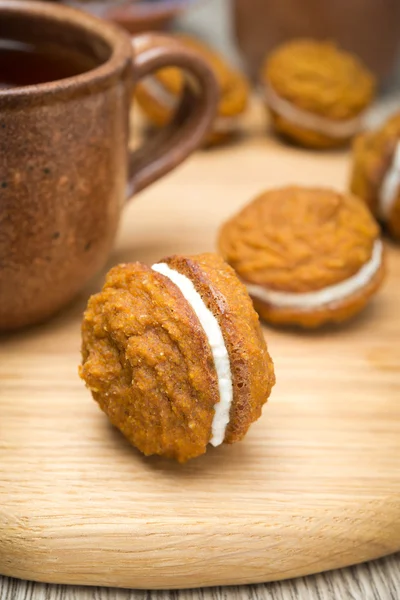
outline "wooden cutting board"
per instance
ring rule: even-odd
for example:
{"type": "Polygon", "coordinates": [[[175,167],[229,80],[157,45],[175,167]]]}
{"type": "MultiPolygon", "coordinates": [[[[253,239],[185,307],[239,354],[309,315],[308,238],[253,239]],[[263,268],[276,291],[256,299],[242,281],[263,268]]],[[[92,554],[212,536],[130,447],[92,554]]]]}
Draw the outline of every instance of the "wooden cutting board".
{"type": "MultiPolygon", "coordinates": [[[[49,582],[152,588],[165,588],[247,583],[287,578],[368,560],[400,549],[400,247],[389,247],[389,275],[384,290],[361,316],[342,328],[305,333],[264,329],[276,366],[277,384],[262,416],[241,444],[214,449],[183,467],[159,458],[145,459],[109,424],[78,377],[81,314],[89,294],[100,288],[103,272],[67,310],[47,324],[0,339],[0,570],[1,574],[49,582]]],[[[125,210],[119,238],[107,268],[118,262],[138,260],[150,263],[170,253],[193,253],[213,249],[218,225],[263,188],[289,183],[332,185],[345,189],[349,160],[346,152],[317,153],[290,148],[255,131],[247,139],[229,148],[198,153],[181,168],[143,194],[125,210]]]]}

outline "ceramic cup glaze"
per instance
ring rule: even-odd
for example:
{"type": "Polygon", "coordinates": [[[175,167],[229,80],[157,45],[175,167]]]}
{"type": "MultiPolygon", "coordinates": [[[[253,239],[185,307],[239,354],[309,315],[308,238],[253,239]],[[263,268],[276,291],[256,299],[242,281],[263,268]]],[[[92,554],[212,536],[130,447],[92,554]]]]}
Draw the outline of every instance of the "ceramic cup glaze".
{"type": "Polygon", "coordinates": [[[0,38],[25,43],[71,48],[95,62],[95,68],[75,76],[41,84],[0,90],[0,330],[9,330],[45,320],[69,302],[92,276],[105,264],[114,240],[121,212],[126,200],[175,167],[200,145],[209,129],[215,114],[218,100],[217,85],[210,69],[200,57],[169,38],[155,34],[145,34],[132,40],[127,33],[110,24],[70,8],[54,4],[20,0],[1,0],[0,5],[0,38]],[[189,84],[173,122],[133,153],[128,152],[129,118],[134,83],[151,72],[167,65],[175,65],[187,70],[189,84]]]}

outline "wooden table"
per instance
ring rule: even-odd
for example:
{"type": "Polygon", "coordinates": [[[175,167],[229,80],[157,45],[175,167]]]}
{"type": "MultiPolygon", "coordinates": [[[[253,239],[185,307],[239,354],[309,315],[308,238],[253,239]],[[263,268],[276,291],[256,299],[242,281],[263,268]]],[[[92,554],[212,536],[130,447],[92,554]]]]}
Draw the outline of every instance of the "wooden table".
{"type": "Polygon", "coordinates": [[[251,600],[398,600],[400,587],[400,553],[382,559],[353,567],[293,580],[250,586],[239,586],[224,588],[212,588],[196,590],[168,591],[149,591],[124,590],[108,588],[97,588],[40,584],[8,578],[0,578],[0,600],[170,600],[251,600]]]}
{"type": "MultiPolygon", "coordinates": [[[[169,598],[176,600],[185,599],[250,598],[263,598],[274,600],[298,599],[303,600],[334,600],[338,599],[365,600],[400,600],[400,553],[375,561],[357,566],[298,579],[251,586],[175,591],[151,591],[119,590],[111,588],[96,588],[39,584],[0,577],[0,600],[70,600],[119,600],[131,598],[141,598],[162,600],[169,598]]],[[[255,145],[264,143],[262,132],[258,129],[253,131],[255,145]]],[[[308,183],[306,175],[299,170],[298,177],[299,183],[308,183]]],[[[268,174],[270,186],[274,184],[272,171],[268,174]]],[[[318,180],[319,174],[315,173],[316,183],[325,183],[318,180]]],[[[341,160],[340,153],[333,160],[341,160]]],[[[242,188],[247,195],[247,184],[242,188]]],[[[216,151],[216,163],[220,154],[216,151]]],[[[243,191],[238,189],[238,197],[243,191]]],[[[189,186],[190,192],[194,193],[193,189],[189,186]]]]}
{"type": "MultiPolygon", "coordinates": [[[[0,577],[0,600],[90,600],[119,600],[131,598],[141,598],[161,600],[171,598],[175,600],[187,599],[252,598],[264,598],[274,600],[298,599],[303,600],[334,600],[338,599],[365,600],[400,600],[400,553],[365,564],[308,577],[279,582],[249,586],[239,586],[224,588],[213,588],[194,590],[154,592],[130,590],[119,590],[111,588],[97,588],[41,584],[0,577]]],[[[264,145],[263,136],[258,132],[254,131],[253,145],[264,145]]],[[[191,166],[184,167],[181,176],[185,177],[185,170],[190,175],[191,166]]],[[[217,163],[221,151],[217,150],[213,155],[217,163]]],[[[139,201],[141,203],[146,201],[147,192],[139,201]]],[[[138,209],[133,207],[129,209],[134,214],[138,209]]],[[[300,169],[298,177],[301,181],[303,175],[300,169]]],[[[340,153],[334,159],[341,161],[340,153]]],[[[244,195],[248,194],[247,187],[243,191],[244,195]]],[[[239,189],[238,196],[243,192],[239,189]]],[[[255,187],[263,182],[259,181],[255,187]]]]}

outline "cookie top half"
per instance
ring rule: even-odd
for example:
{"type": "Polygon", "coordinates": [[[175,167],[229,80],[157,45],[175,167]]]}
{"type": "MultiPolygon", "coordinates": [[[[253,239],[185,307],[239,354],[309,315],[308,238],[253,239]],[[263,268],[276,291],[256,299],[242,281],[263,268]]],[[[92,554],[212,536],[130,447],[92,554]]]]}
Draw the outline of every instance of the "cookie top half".
{"type": "Polygon", "coordinates": [[[335,120],[344,120],[358,115],[371,101],[374,95],[375,87],[374,77],[357,57],[337,48],[333,43],[304,39],[291,41],[279,47],[267,57],[262,69],[261,76],[264,83],[270,86],[277,95],[304,110],[335,120]]]}
{"type": "Polygon", "coordinates": [[[303,293],[322,289],[347,279],[358,272],[362,266],[370,260],[379,236],[379,227],[366,206],[359,198],[350,194],[341,194],[329,189],[317,188],[306,188],[293,186],[268,191],[262,194],[244,208],[221,228],[219,239],[219,248],[223,257],[235,270],[244,282],[264,286],[272,290],[303,293]]]}

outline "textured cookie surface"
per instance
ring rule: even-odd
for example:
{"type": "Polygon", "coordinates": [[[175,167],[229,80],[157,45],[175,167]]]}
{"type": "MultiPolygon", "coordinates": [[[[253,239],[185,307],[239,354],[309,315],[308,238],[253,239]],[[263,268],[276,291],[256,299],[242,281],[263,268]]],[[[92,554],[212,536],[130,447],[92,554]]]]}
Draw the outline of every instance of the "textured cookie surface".
{"type": "Polygon", "coordinates": [[[321,289],[346,279],[353,275],[370,259],[375,241],[379,234],[379,228],[364,203],[352,194],[343,195],[327,189],[289,187],[264,192],[222,227],[219,239],[220,253],[245,282],[263,285],[271,289],[292,292],[308,292],[321,289]]]}
{"type": "Polygon", "coordinates": [[[217,378],[207,338],[192,310],[175,286],[161,275],[138,263],[116,266],[109,272],[103,291],[90,299],[84,318],[82,329],[82,360],[81,375],[102,409],[131,442],[145,454],[162,454],[182,461],[205,452],[210,436],[213,408],[218,399],[217,378]]]}
{"type": "MultiPolygon", "coordinates": [[[[80,372],[95,399],[114,425],[122,431],[129,441],[145,454],[160,454],[182,462],[204,453],[211,438],[215,408],[220,400],[218,377],[209,338],[191,304],[171,278],[139,263],[118,265],[110,271],[102,291],[89,300],[82,326],[82,364],[80,372]]],[[[159,261],[188,279],[218,322],[228,354],[228,366],[231,372],[233,392],[228,424],[220,441],[232,443],[242,439],[251,423],[258,418],[275,381],[273,365],[260,329],[258,318],[246,290],[230,267],[217,255],[205,254],[192,257],[175,256],[159,261]]]]}

